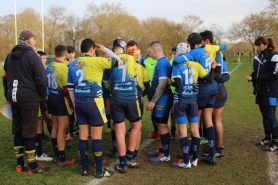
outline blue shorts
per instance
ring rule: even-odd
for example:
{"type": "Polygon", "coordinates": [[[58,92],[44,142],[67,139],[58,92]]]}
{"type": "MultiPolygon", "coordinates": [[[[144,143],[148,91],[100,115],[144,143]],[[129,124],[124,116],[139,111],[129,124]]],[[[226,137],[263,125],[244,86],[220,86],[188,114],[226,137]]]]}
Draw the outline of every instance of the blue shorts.
{"type": "Polygon", "coordinates": [[[198,109],[196,104],[191,104],[175,103],[174,107],[173,108],[173,114],[176,120],[177,124],[186,124],[187,120],[187,118],[190,123],[198,123],[198,109]]]}
{"type": "Polygon", "coordinates": [[[57,95],[50,93],[48,97],[48,100],[47,104],[48,108],[48,113],[55,116],[67,116],[69,115],[68,110],[65,103],[64,96],[57,95]]]}
{"type": "Polygon", "coordinates": [[[140,120],[141,114],[140,110],[139,103],[138,101],[128,102],[124,102],[116,100],[111,99],[111,112],[113,116],[113,122],[114,124],[121,123],[125,121],[125,119],[127,119],[131,122],[136,122],[140,120]]]}
{"type": "Polygon", "coordinates": [[[197,97],[197,102],[198,108],[200,111],[200,108],[213,108],[214,102],[215,104],[216,94],[212,94],[212,95],[200,97],[197,97]]]}
{"type": "Polygon", "coordinates": [[[78,125],[84,125],[88,124],[91,126],[101,126],[105,123],[107,122],[104,105],[103,98],[95,98],[92,100],[86,100],[86,101],[75,99],[75,110],[77,118],[77,121],[78,125]]]}
{"type": "Polygon", "coordinates": [[[214,108],[222,108],[225,104],[227,100],[227,91],[224,85],[220,86],[218,88],[218,93],[217,93],[214,105],[214,108]]]}
{"type": "Polygon", "coordinates": [[[43,101],[40,105],[40,109],[42,115],[45,111],[49,110],[48,109],[46,101],[43,101]]]}
{"type": "Polygon", "coordinates": [[[256,104],[267,106],[277,106],[277,98],[270,97],[264,96],[256,96],[256,104]]]}
{"type": "Polygon", "coordinates": [[[159,118],[163,118],[168,120],[170,111],[171,107],[172,109],[173,101],[173,95],[170,93],[166,94],[162,94],[160,98],[157,101],[153,110],[153,113],[155,117],[155,119],[159,118]]]}

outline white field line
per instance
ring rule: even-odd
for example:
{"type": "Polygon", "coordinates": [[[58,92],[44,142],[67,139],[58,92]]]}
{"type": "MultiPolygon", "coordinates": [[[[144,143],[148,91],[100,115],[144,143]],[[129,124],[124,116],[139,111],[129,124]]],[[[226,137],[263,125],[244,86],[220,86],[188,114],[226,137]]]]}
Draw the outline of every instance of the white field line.
{"type": "Polygon", "coordinates": [[[241,64],[241,62],[242,61],[238,60],[238,65],[231,71],[229,72],[230,76],[234,71],[238,69],[241,64]]]}
{"type": "Polygon", "coordinates": [[[276,152],[268,152],[269,162],[269,173],[270,177],[271,185],[278,185],[278,161],[276,152]]]}
{"type": "MultiPolygon", "coordinates": [[[[276,152],[268,152],[269,164],[270,165],[269,168],[269,173],[271,184],[272,185],[278,185],[278,161],[277,157],[276,152]]],[[[230,74],[234,72],[234,71],[238,69],[241,64],[240,60],[238,60],[238,64],[233,70],[228,73],[230,74]]]]}
{"type": "MultiPolygon", "coordinates": [[[[113,178],[113,176],[111,177],[105,177],[101,179],[94,178],[93,180],[86,184],[87,185],[97,185],[101,182],[108,178],[113,178]]],[[[143,149],[147,146],[153,141],[155,140],[153,139],[146,139],[142,144],[141,142],[140,149],[139,151],[143,149]]],[[[118,163],[118,160],[110,164],[108,168],[106,168],[115,172],[114,170],[114,166],[118,163]]]]}

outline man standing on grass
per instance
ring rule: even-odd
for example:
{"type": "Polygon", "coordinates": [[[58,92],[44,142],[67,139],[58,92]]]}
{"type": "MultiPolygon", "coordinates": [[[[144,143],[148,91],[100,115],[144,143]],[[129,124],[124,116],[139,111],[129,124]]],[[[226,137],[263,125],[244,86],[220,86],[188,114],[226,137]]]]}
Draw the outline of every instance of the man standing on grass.
{"type": "Polygon", "coordinates": [[[68,68],[63,62],[65,59],[67,52],[66,46],[62,45],[57,45],[55,48],[55,58],[54,62],[51,62],[46,69],[46,72],[48,80],[49,97],[48,98],[48,110],[51,115],[52,124],[51,139],[54,152],[54,162],[57,162],[58,166],[70,165],[75,163],[77,159],[67,159],[65,152],[65,148],[66,132],[68,127],[69,121],[69,116],[72,112],[74,108],[73,109],[73,104],[68,91],[67,86],[68,68]]]}
{"type": "Polygon", "coordinates": [[[137,71],[135,57],[125,54],[126,50],[126,42],[121,38],[117,37],[112,44],[112,51],[116,53],[123,61],[123,65],[109,70],[109,79],[102,79],[106,84],[110,80],[111,84],[110,88],[111,92],[111,110],[113,117],[113,127],[115,130],[115,134],[118,153],[120,163],[115,165],[115,170],[121,173],[126,173],[128,167],[138,167],[139,165],[133,158],[138,142],[139,135],[141,132],[141,128],[142,124],[141,119],[141,114],[137,98],[136,81],[137,71]],[[129,136],[128,147],[126,147],[125,138],[126,128],[125,123],[125,119],[129,119],[131,127],[131,131],[129,136]]]}
{"type": "Polygon", "coordinates": [[[95,178],[100,178],[112,176],[113,172],[103,168],[102,151],[103,151],[102,136],[103,124],[107,122],[103,99],[102,84],[103,70],[121,65],[121,60],[111,51],[103,46],[104,45],[97,44],[91,39],[84,39],[81,43],[81,55],[69,65],[68,85],[71,95],[75,100],[75,109],[80,132],[78,146],[82,164],[81,173],[82,176],[87,176],[89,168],[88,163],[88,143],[89,133],[91,133],[92,143],[92,150],[96,166],[96,171],[94,175],[95,178]],[[112,61],[109,59],[101,57],[95,57],[96,49],[104,52],[109,56],[118,59],[112,61]]]}
{"type": "Polygon", "coordinates": [[[157,61],[151,86],[152,100],[147,104],[146,110],[153,111],[155,122],[159,130],[161,142],[161,146],[158,151],[148,153],[149,156],[158,156],[151,159],[151,162],[159,163],[165,161],[170,161],[169,147],[170,149],[170,136],[169,129],[167,124],[170,110],[172,106],[173,98],[172,91],[167,83],[167,79],[171,77],[171,66],[169,62],[165,56],[164,57],[163,48],[160,42],[154,41],[149,45],[148,49],[150,57],[151,57],[157,61]]]}
{"type": "MultiPolygon", "coordinates": [[[[224,85],[225,82],[229,80],[230,76],[229,75],[227,66],[220,51],[219,50],[216,54],[216,58],[215,59],[217,63],[217,70],[215,75],[215,79],[217,83],[218,91],[216,95],[216,97],[213,109],[213,124],[215,128],[216,139],[215,156],[219,158],[224,157],[224,148],[223,144],[224,132],[224,127],[222,121],[222,117],[224,109],[225,102],[227,101],[227,91],[224,85]]],[[[205,45],[212,45],[213,41],[213,33],[210,31],[206,30],[200,33],[200,34],[202,38],[202,44],[205,45]]]]}
{"type": "Polygon", "coordinates": [[[37,164],[36,159],[36,146],[35,146],[38,124],[37,120],[40,103],[44,101],[47,82],[43,65],[39,56],[34,50],[36,41],[35,35],[30,30],[25,30],[21,32],[19,39],[19,44],[14,47],[5,60],[4,69],[5,72],[3,80],[5,96],[7,100],[11,105],[13,118],[12,127],[12,132],[14,135],[14,150],[17,159],[16,172],[20,172],[23,170],[24,166],[23,152],[25,148],[29,165],[28,174],[40,173],[50,171],[50,167],[45,167],[37,164]]]}
{"type": "MultiPolygon", "coordinates": [[[[213,125],[212,118],[213,107],[218,90],[216,82],[210,83],[203,79],[198,79],[198,90],[197,95],[198,113],[198,117],[199,124],[202,117],[205,127],[205,132],[207,136],[209,145],[209,155],[204,158],[202,161],[212,165],[216,164],[215,151],[215,130],[213,125]]],[[[195,61],[201,64],[206,71],[209,72],[211,71],[211,64],[215,59],[216,52],[220,50],[224,50],[226,48],[225,45],[216,46],[210,45],[203,46],[202,42],[202,38],[199,33],[192,33],[188,36],[187,40],[192,50],[184,55],[176,57],[173,62],[173,64],[179,64],[184,63],[188,61],[195,61]]]]}

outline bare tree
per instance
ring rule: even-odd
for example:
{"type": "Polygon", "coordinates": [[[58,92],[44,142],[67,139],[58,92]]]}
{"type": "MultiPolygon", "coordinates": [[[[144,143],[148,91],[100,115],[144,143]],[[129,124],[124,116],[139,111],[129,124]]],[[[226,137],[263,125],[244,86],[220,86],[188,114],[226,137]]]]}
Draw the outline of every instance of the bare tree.
{"type": "Polygon", "coordinates": [[[270,16],[270,14],[266,12],[261,12],[257,14],[253,13],[245,17],[242,21],[238,22],[233,22],[231,27],[229,28],[228,33],[229,33],[228,38],[231,40],[237,40],[239,39],[243,41],[247,41],[252,45],[253,49],[253,53],[255,53],[255,47],[254,42],[257,37],[262,36],[267,36],[269,37],[274,36],[275,31],[275,27],[273,26],[273,22],[274,20],[272,16],[270,16]]]}
{"type": "Polygon", "coordinates": [[[48,54],[52,54],[53,52],[53,47],[54,45],[63,43],[63,31],[65,27],[66,19],[65,15],[66,9],[66,7],[64,6],[60,6],[54,5],[50,7],[47,12],[47,16],[45,16],[45,26],[44,24],[45,30],[45,39],[46,47],[45,47],[48,54]]]}
{"type": "Polygon", "coordinates": [[[214,41],[212,41],[218,44],[221,43],[225,36],[224,30],[223,27],[222,27],[219,25],[215,23],[213,24],[211,24],[208,30],[210,30],[213,34],[214,41]]]}
{"type": "Polygon", "coordinates": [[[94,39],[101,43],[105,45],[110,45],[113,39],[119,36],[127,40],[132,39],[130,38],[136,39],[140,39],[141,25],[139,21],[136,17],[129,15],[126,10],[121,3],[104,3],[98,6],[93,3],[89,3],[87,10],[87,18],[88,16],[91,24],[90,30],[93,30],[93,35],[94,39]]]}
{"type": "Polygon", "coordinates": [[[65,41],[68,45],[72,45],[73,46],[78,50],[78,41],[85,37],[89,34],[89,25],[90,23],[88,19],[82,18],[75,14],[71,14],[67,19],[67,24],[65,24],[65,30],[64,28],[65,36],[65,41]]]}
{"type": "Polygon", "coordinates": [[[186,15],[188,16],[184,16],[183,21],[182,23],[185,30],[190,33],[195,32],[199,32],[199,31],[204,28],[202,28],[204,21],[200,19],[201,18],[195,15],[186,15]]]}
{"type": "Polygon", "coordinates": [[[9,52],[11,51],[11,49],[15,44],[15,34],[14,29],[15,31],[14,22],[14,15],[10,14],[9,15],[5,15],[2,17],[0,17],[0,38],[1,42],[0,49],[0,60],[4,60],[9,52]]]}

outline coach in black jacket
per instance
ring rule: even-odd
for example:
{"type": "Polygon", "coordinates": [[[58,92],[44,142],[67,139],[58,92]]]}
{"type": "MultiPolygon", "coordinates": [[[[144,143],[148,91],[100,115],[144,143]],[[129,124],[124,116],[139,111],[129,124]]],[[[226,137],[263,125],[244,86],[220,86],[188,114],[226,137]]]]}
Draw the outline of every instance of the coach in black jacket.
{"type": "Polygon", "coordinates": [[[47,83],[45,71],[40,58],[34,50],[36,41],[35,35],[31,31],[25,30],[21,32],[18,45],[16,45],[8,55],[5,61],[4,68],[5,73],[4,75],[3,82],[5,90],[5,96],[7,100],[11,105],[13,118],[12,127],[12,132],[14,135],[14,150],[17,160],[16,171],[20,172],[24,169],[23,150],[24,146],[29,165],[28,174],[49,171],[50,168],[40,166],[36,163],[35,152],[36,146],[35,146],[37,130],[39,105],[44,99],[47,83]]]}
{"type": "Polygon", "coordinates": [[[261,146],[263,145],[270,144],[269,147],[265,148],[264,151],[274,151],[278,149],[278,127],[275,113],[277,104],[278,92],[278,57],[277,48],[273,42],[272,39],[262,36],[255,39],[255,44],[259,52],[257,56],[254,57],[253,67],[253,71],[250,76],[246,77],[248,82],[252,81],[254,89],[253,93],[256,95],[256,104],[258,104],[263,118],[263,124],[265,133],[265,137],[260,141],[256,143],[257,146],[261,146]]]}

